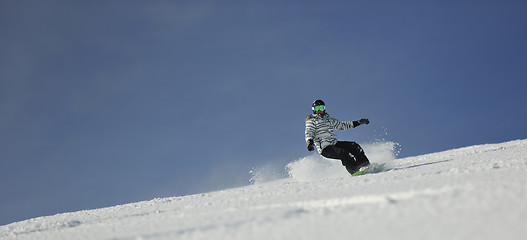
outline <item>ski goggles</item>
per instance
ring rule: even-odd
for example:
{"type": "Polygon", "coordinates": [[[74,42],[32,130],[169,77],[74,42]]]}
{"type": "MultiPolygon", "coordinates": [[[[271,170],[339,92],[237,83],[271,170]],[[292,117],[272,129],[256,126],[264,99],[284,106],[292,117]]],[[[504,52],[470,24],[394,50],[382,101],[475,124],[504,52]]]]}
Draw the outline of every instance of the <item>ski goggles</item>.
{"type": "Polygon", "coordinates": [[[319,106],[315,106],[313,107],[313,111],[317,112],[318,111],[325,111],[326,107],[325,109],[325,106],[321,105],[319,106]]]}

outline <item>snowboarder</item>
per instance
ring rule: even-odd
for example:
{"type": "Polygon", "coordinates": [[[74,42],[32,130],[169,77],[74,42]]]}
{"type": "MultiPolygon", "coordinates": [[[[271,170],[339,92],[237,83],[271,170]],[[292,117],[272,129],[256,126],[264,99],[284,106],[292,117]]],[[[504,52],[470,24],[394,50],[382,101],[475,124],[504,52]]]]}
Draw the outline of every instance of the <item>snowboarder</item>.
{"type": "Polygon", "coordinates": [[[340,159],[343,165],[350,174],[353,174],[358,171],[363,167],[368,167],[370,163],[363,150],[359,144],[355,142],[345,141],[338,141],[335,137],[334,130],[344,130],[356,127],[362,124],[369,124],[369,120],[364,118],[357,121],[340,121],[329,116],[326,112],[325,103],[321,100],[315,100],[312,105],[313,114],[306,117],[305,139],[307,144],[307,149],[312,152],[316,147],[319,154],[327,158],[336,159],[340,159]]]}

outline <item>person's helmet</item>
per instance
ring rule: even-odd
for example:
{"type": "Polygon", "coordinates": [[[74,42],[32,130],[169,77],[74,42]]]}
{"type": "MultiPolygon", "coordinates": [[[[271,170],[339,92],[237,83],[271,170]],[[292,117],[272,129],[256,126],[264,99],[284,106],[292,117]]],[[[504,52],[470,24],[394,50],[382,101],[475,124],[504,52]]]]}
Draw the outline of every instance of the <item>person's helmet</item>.
{"type": "Polygon", "coordinates": [[[321,100],[315,100],[312,105],[312,107],[319,106],[325,106],[325,103],[321,100]]]}
{"type": "Polygon", "coordinates": [[[314,113],[318,110],[326,111],[325,110],[325,103],[321,100],[315,100],[312,105],[312,109],[314,113]],[[322,107],[322,109],[319,108],[322,107]]]}

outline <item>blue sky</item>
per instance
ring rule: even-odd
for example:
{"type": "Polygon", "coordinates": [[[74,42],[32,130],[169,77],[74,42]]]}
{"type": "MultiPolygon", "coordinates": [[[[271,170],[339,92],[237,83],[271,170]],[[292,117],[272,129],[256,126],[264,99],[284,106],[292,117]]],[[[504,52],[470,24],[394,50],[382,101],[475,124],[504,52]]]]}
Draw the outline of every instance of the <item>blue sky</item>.
{"type": "Polygon", "coordinates": [[[304,140],[304,120],[314,99],[324,99],[329,113],[341,120],[371,119],[371,124],[339,133],[339,139],[367,143],[383,139],[401,144],[400,158],[472,145],[527,138],[527,84],[527,33],[525,29],[527,4],[522,1],[316,1],[78,1],[1,1],[0,6],[0,90],[0,224],[62,212],[102,207],[159,197],[191,194],[248,184],[251,168],[270,164],[279,166],[308,155],[304,140]]]}

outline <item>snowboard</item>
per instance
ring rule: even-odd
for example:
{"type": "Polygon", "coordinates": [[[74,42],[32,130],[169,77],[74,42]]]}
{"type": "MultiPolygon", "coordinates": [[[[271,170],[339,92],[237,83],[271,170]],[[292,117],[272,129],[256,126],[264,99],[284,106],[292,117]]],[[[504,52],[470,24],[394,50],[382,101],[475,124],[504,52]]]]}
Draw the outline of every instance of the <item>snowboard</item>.
{"type": "Polygon", "coordinates": [[[385,167],[386,163],[379,164],[377,163],[371,163],[366,169],[359,171],[358,171],[351,175],[354,176],[358,176],[370,173],[375,173],[380,172],[385,170],[385,167]]]}

